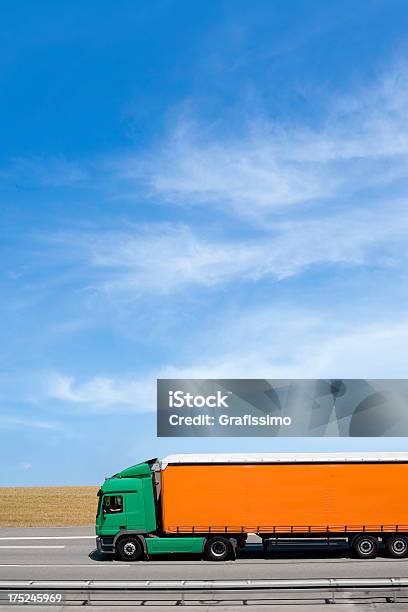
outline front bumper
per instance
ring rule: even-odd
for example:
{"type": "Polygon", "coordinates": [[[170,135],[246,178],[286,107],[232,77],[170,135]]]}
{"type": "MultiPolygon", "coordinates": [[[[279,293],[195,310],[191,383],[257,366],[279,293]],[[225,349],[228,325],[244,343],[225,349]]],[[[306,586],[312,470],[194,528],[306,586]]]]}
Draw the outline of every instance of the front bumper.
{"type": "Polygon", "coordinates": [[[97,536],[96,539],[96,544],[98,552],[106,554],[112,554],[115,552],[113,542],[114,537],[112,536],[97,536]]]}

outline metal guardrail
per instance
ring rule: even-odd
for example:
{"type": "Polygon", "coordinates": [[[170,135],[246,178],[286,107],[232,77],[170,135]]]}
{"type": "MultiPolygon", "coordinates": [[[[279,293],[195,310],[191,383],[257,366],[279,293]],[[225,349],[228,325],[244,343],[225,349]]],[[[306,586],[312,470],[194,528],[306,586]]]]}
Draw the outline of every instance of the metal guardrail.
{"type": "Polygon", "coordinates": [[[237,580],[109,580],[0,580],[0,590],[21,589],[36,590],[40,589],[51,590],[76,590],[80,589],[105,590],[109,589],[118,590],[183,590],[187,591],[202,590],[218,590],[289,589],[327,589],[336,588],[340,589],[383,588],[408,588],[408,578],[397,578],[370,578],[344,579],[340,578],[320,579],[259,579],[237,580]]]}
{"type": "Polygon", "coordinates": [[[140,603],[153,602],[159,603],[170,602],[183,605],[198,605],[204,602],[208,605],[222,603],[227,606],[237,604],[239,600],[246,605],[264,603],[281,606],[295,602],[322,604],[339,601],[365,604],[369,602],[408,602],[408,577],[406,578],[391,578],[276,579],[220,580],[34,580],[0,580],[0,606],[7,603],[7,598],[11,593],[30,594],[48,593],[61,594],[64,605],[110,605],[133,605],[136,601],[140,603]]]}

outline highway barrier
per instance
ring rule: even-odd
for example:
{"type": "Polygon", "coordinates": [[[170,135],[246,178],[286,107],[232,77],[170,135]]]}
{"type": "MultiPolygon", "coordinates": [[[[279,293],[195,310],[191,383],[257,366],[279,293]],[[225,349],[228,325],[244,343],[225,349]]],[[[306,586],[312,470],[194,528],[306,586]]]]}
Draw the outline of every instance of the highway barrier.
{"type": "Polygon", "coordinates": [[[81,602],[95,606],[120,601],[125,605],[132,603],[169,603],[183,605],[193,605],[205,602],[208,605],[222,603],[226,605],[265,603],[280,605],[289,604],[301,600],[310,603],[326,603],[343,602],[366,603],[370,602],[387,603],[408,601],[408,578],[381,578],[347,579],[332,578],[330,579],[295,579],[203,580],[28,580],[0,580],[0,604],[21,603],[59,603],[77,605],[81,602]]]}

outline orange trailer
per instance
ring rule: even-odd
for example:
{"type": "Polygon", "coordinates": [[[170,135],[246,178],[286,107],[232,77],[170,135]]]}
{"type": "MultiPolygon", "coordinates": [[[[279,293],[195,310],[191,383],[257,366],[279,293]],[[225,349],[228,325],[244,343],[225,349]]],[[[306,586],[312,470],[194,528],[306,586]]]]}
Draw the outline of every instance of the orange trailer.
{"type": "Polygon", "coordinates": [[[357,550],[360,556],[372,556],[373,549],[381,539],[387,540],[390,546],[397,542],[397,550],[390,552],[405,554],[408,541],[402,534],[408,534],[408,491],[404,488],[408,478],[408,453],[358,454],[332,454],[288,454],[202,455],[170,456],[160,462],[161,484],[162,532],[169,534],[234,534],[242,541],[247,533],[254,532],[266,539],[275,536],[309,537],[319,535],[348,537],[356,549],[357,534],[365,536],[363,550],[357,550]]]}

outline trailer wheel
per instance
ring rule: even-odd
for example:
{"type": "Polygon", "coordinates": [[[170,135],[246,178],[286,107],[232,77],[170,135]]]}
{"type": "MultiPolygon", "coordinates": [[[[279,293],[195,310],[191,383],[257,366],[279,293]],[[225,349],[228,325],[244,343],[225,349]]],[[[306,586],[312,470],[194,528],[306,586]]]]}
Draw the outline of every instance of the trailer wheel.
{"type": "Polygon", "coordinates": [[[116,549],[121,559],[127,561],[136,561],[142,559],[144,553],[142,545],[139,538],[133,537],[123,537],[116,543],[116,549]]]}
{"type": "Polygon", "coordinates": [[[405,536],[396,535],[389,537],[386,541],[385,545],[387,550],[390,556],[394,557],[401,558],[406,556],[408,552],[408,540],[405,536]]]}
{"type": "Polygon", "coordinates": [[[366,559],[375,558],[377,554],[379,546],[378,540],[375,537],[367,535],[362,535],[355,538],[352,543],[352,548],[355,555],[360,558],[366,559]]]}
{"type": "Polygon", "coordinates": [[[228,560],[232,558],[233,550],[232,546],[230,542],[227,538],[221,536],[217,536],[209,539],[206,543],[204,548],[204,552],[205,556],[208,560],[217,561],[224,561],[228,560]]]}

